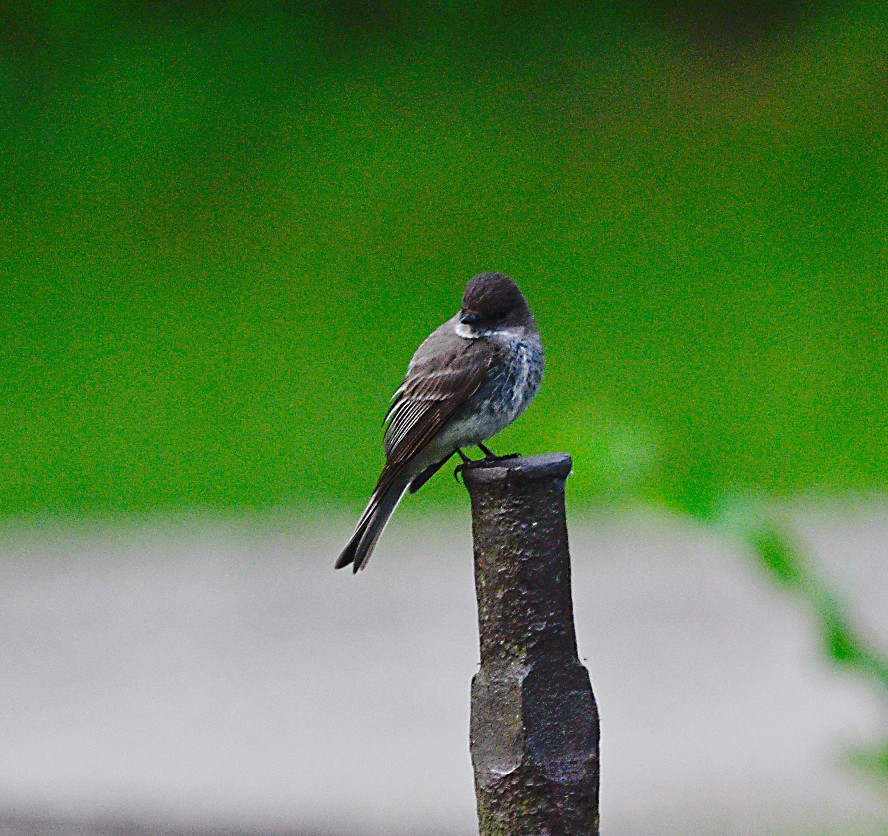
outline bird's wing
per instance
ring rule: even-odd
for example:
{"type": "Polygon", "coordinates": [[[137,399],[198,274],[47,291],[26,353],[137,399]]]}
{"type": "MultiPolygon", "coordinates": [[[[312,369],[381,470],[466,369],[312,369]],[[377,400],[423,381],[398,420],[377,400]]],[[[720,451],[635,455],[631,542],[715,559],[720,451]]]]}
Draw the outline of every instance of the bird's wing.
{"type": "MultiPolygon", "coordinates": [[[[439,432],[456,410],[466,402],[480,387],[493,361],[493,352],[479,340],[465,340],[454,332],[455,317],[434,331],[418,349],[410,363],[404,383],[396,392],[386,417],[387,425],[385,437],[386,462],[373,494],[355,529],[362,532],[359,539],[349,544],[356,549],[363,543],[363,531],[390,496],[400,497],[410,480],[405,481],[405,468],[413,457],[439,432]]],[[[358,553],[347,548],[336,565],[345,565],[358,553]]]]}
{"type": "Polygon", "coordinates": [[[386,417],[388,423],[385,436],[385,447],[388,466],[395,466],[409,460],[437,434],[456,410],[466,402],[480,387],[489,369],[492,356],[489,347],[482,345],[480,340],[467,340],[456,335],[451,321],[440,327],[420,346],[409,366],[405,381],[395,394],[393,402],[386,417]]]}

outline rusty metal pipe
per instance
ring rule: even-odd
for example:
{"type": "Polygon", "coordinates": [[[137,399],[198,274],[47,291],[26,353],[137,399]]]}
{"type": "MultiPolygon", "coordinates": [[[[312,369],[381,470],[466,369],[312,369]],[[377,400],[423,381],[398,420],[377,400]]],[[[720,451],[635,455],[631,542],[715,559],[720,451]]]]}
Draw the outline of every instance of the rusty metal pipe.
{"type": "Polygon", "coordinates": [[[579,661],[574,627],[565,503],[565,482],[572,469],[571,457],[563,453],[503,460],[497,464],[465,469],[463,475],[472,503],[475,577],[478,606],[481,665],[472,682],[470,735],[480,834],[517,836],[596,836],[599,832],[599,726],[597,709],[587,670],[579,661]]]}

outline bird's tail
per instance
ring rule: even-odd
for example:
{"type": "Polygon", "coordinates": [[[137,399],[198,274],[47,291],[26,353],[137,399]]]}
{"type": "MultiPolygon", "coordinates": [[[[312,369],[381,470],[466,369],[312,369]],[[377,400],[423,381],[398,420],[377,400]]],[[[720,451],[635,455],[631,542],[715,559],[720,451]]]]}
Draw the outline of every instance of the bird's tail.
{"type": "Polygon", "coordinates": [[[378,540],[406,490],[410,480],[399,474],[389,474],[384,470],[378,484],[352,535],[335,564],[335,568],[339,569],[352,564],[354,573],[364,568],[378,540]]]}

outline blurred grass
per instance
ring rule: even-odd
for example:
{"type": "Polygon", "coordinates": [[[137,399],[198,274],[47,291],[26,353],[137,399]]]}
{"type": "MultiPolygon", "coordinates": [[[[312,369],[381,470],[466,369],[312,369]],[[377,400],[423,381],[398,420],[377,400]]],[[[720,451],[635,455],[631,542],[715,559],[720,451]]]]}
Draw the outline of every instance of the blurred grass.
{"type": "MultiPolygon", "coordinates": [[[[640,6],[528,6],[524,15],[502,15],[497,4],[379,7],[379,18],[332,16],[322,7],[198,5],[27,4],[5,9],[0,47],[0,187],[0,263],[5,303],[0,310],[0,513],[7,515],[175,508],[360,503],[381,466],[381,417],[413,351],[428,332],[457,309],[464,281],[480,269],[502,269],[518,278],[538,315],[549,355],[544,390],[528,415],[496,441],[495,450],[568,450],[575,456],[574,501],[634,496],[706,516],[728,492],[787,493],[884,489],[888,462],[888,283],[885,276],[888,167],[885,138],[888,16],[880,2],[824,6],[796,28],[727,56],[697,48],[640,6]]],[[[440,478],[419,502],[451,502],[458,494],[440,478]]]]}

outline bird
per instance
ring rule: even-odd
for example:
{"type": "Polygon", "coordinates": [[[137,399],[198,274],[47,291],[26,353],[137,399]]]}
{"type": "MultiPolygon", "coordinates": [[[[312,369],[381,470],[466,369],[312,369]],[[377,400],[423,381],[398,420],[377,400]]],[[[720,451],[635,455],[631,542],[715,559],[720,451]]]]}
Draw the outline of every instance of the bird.
{"type": "Polygon", "coordinates": [[[508,457],[497,457],[484,443],[513,422],[524,412],[540,388],[544,365],[544,352],[536,321],[524,295],[512,278],[500,272],[484,272],[474,276],[467,284],[459,312],[436,329],[419,347],[409,363],[404,382],[395,392],[384,421],[385,463],[369,502],[335,565],[336,570],[351,565],[354,573],[365,567],[381,534],[406,492],[415,493],[456,453],[463,459],[460,468],[489,465],[508,457]],[[462,450],[478,446],[485,458],[474,461],[462,450]]]}

